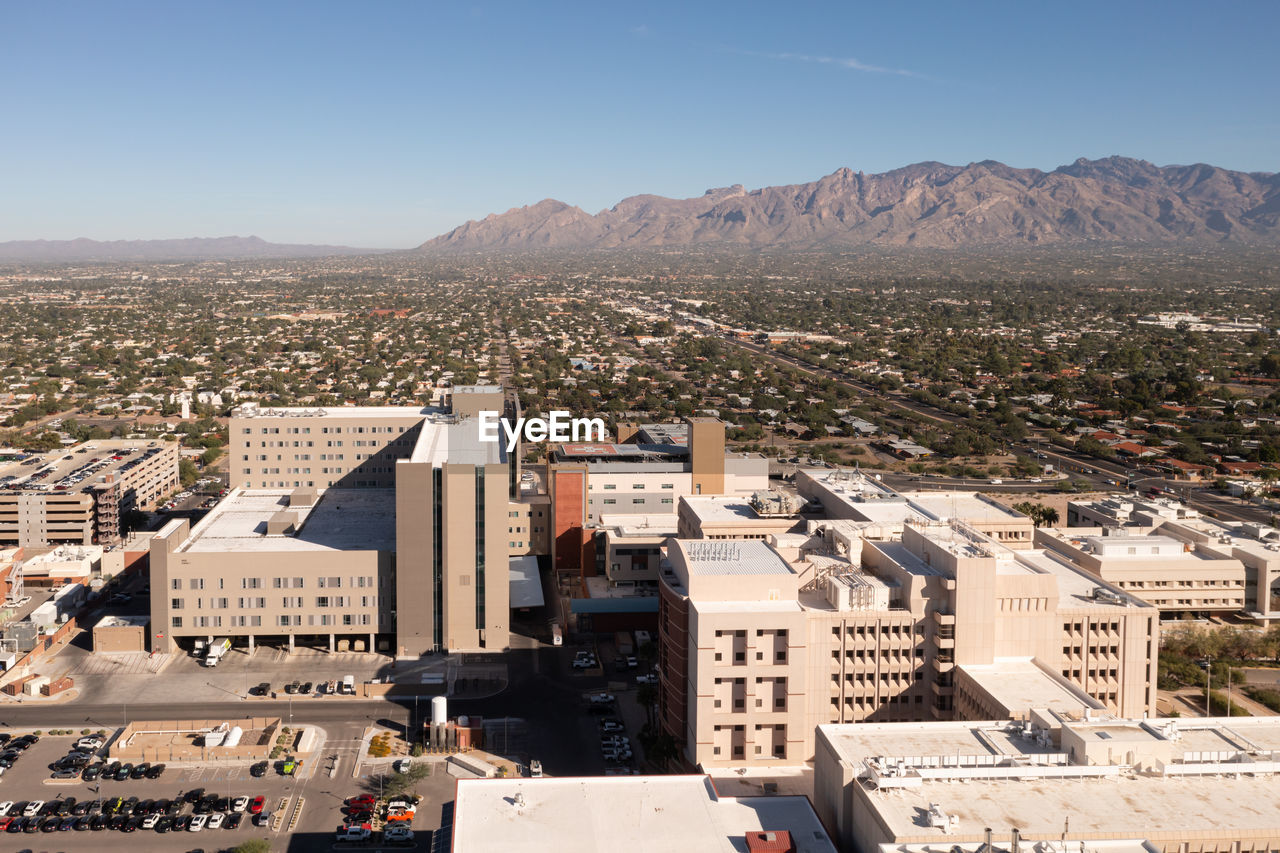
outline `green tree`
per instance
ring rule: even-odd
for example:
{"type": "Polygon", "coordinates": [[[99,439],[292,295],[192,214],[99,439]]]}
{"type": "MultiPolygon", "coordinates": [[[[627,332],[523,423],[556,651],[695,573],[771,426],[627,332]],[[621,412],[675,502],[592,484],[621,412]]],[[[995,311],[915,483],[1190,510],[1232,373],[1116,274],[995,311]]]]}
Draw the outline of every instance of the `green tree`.
{"type": "Polygon", "coordinates": [[[189,487],[200,477],[195,463],[188,459],[184,458],[179,461],[179,470],[180,482],[183,487],[189,487]]]}
{"type": "Polygon", "coordinates": [[[385,796],[390,797],[413,793],[417,785],[431,775],[431,765],[423,760],[411,764],[407,772],[399,773],[384,777],[382,789],[385,796]]]}

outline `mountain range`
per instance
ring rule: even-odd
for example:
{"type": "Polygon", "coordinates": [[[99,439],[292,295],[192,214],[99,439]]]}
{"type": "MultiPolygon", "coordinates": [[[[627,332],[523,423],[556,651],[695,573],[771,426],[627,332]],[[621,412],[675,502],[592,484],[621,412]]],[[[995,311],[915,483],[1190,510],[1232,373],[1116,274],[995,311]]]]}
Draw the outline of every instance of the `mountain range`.
{"type": "Polygon", "coordinates": [[[866,174],[843,168],[814,182],[749,190],[740,185],[709,190],[699,198],[674,199],[653,195],[632,196],[597,214],[551,199],[468,222],[416,248],[423,254],[492,250],[571,249],[626,247],[728,246],[803,249],[865,246],[950,248],[1079,244],[1089,242],[1154,244],[1199,243],[1280,244],[1280,174],[1237,172],[1206,164],[1159,167],[1139,159],[1110,157],[1097,160],[1081,159],[1048,172],[1015,168],[990,160],[958,167],[927,161],[880,174],[866,174]]]}
{"type": "Polygon", "coordinates": [[[304,258],[343,255],[370,254],[377,250],[351,248],[342,246],[270,243],[255,236],[245,237],[231,237],[117,241],[100,242],[83,238],[71,240],[36,240],[0,242],[0,262],[40,262],[59,263],[113,261],[126,262],[183,261],[213,259],[304,258]]]}

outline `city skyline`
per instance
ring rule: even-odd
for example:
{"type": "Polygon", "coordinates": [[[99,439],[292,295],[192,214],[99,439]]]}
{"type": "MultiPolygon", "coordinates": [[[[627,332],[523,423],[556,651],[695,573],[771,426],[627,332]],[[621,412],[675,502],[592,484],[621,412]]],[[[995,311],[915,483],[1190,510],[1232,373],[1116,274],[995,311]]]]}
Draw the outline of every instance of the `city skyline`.
{"type": "Polygon", "coordinates": [[[0,146],[13,171],[0,239],[151,239],[256,234],[267,240],[407,249],[467,221],[553,197],[593,213],[639,192],[682,198],[737,183],[755,187],[804,182],[843,167],[875,173],[929,159],[958,164],[987,159],[1048,170],[1082,156],[1128,155],[1166,164],[1204,162],[1245,171],[1274,171],[1275,116],[1259,109],[1278,70],[1264,43],[1275,9],[1252,3],[1238,16],[1203,16],[1187,3],[1154,19],[1140,10],[1084,8],[1070,19],[998,5],[960,11],[938,5],[915,17],[894,10],[816,6],[774,17],[766,7],[620,10],[562,6],[550,12],[497,3],[455,8],[228,5],[213,11],[138,4],[109,10],[74,4],[57,8],[9,8],[3,13],[6,30],[17,36],[1,61],[14,85],[5,98],[17,128],[0,146]]]}

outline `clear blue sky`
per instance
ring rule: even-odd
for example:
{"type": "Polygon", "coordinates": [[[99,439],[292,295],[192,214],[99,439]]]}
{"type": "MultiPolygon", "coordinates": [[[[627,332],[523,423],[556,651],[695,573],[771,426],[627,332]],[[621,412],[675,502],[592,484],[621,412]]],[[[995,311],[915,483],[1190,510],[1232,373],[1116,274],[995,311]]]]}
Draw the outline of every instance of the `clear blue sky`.
{"type": "Polygon", "coordinates": [[[925,159],[959,164],[988,158],[1046,170],[1078,158],[1123,154],[1163,164],[1205,162],[1243,170],[1280,171],[1280,2],[1073,2],[801,3],[427,2],[69,2],[0,2],[0,239],[123,239],[254,234],[277,242],[325,242],[374,247],[409,247],[469,219],[554,196],[594,213],[631,194],[686,196],[738,182],[753,187],[812,180],[845,166],[874,173],[925,159]]]}

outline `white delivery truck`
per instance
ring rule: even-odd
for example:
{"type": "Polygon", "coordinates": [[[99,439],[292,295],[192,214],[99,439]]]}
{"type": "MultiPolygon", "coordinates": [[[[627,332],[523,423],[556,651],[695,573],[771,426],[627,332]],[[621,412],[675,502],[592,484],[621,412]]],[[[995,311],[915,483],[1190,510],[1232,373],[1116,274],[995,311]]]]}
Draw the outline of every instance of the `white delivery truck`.
{"type": "Polygon", "coordinates": [[[231,640],[228,638],[217,638],[208,646],[204,663],[205,667],[216,667],[220,661],[231,647],[231,640]]]}

